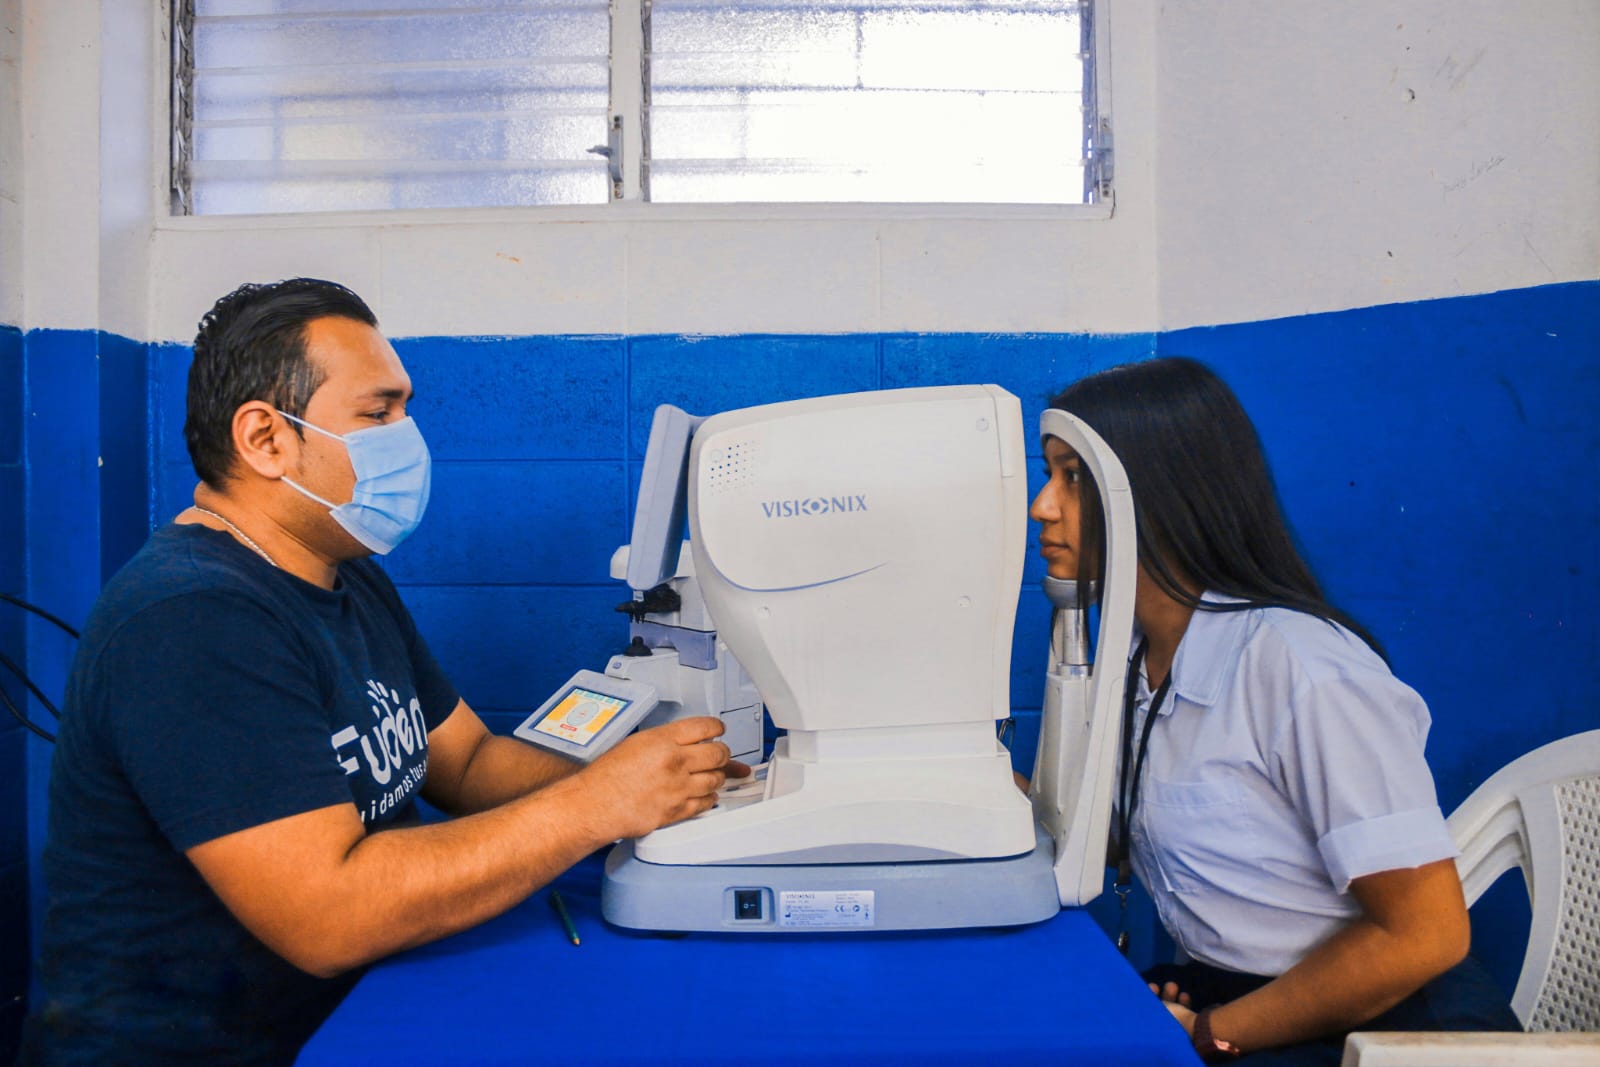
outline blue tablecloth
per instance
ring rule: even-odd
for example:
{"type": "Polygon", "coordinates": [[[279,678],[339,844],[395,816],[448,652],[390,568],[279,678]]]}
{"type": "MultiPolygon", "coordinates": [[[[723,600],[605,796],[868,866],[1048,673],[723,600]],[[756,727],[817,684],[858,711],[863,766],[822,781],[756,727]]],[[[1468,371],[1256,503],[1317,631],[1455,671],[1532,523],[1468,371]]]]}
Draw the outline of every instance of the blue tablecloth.
{"type": "Polygon", "coordinates": [[[599,862],[591,858],[556,882],[581,936],[582,946],[570,945],[543,891],[505,915],[457,936],[399,955],[374,967],[305,1047],[300,1064],[509,1064],[794,1065],[905,1064],[925,1065],[1120,1064],[1154,1067],[1198,1064],[1185,1035],[1085,912],[1071,909],[1032,927],[980,931],[772,936],[695,934],[669,938],[622,931],[604,924],[599,911],[599,862]]]}

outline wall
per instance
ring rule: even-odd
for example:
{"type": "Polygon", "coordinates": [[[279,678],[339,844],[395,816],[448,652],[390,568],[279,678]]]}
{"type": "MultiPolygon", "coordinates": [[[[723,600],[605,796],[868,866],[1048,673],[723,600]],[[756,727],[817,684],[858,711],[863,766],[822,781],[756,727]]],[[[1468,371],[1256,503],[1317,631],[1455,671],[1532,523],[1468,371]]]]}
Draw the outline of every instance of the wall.
{"type": "MultiPolygon", "coordinates": [[[[1030,419],[1051,392],[1089,369],[1152,354],[1154,336],[852,334],[839,336],[419,338],[396,343],[418,393],[410,409],[425,432],[436,463],[432,501],[423,528],[385,563],[468,702],[495,727],[508,731],[581,664],[596,669],[626,642],[626,622],[611,609],[629,594],[607,576],[610,556],[627,538],[652,410],[662,402],[704,414],[758,403],[841,392],[981,381],[999,383],[1022,398],[1030,419]]],[[[187,504],[195,482],[182,441],[184,375],[191,355],[187,346],[163,345],[156,349],[159,484],[157,514],[168,517],[187,504]]],[[[1033,610],[1020,622],[1015,705],[1038,708],[1044,615],[1033,610]]],[[[1029,558],[1029,603],[1042,569],[1029,558]]]]}
{"type": "Polygon", "coordinates": [[[0,79],[0,323],[16,325],[22,321],[21,307],[22,161],[22,145],[20,77],[21,41],[21,0],[0,0],[0,79]]]}
{"type": "Polygon", "coordinates": [[[1600,493],[1596,493],[1600,442],[1592,417],[1600,382],[1600,284],[1592,282],[1161,333],[1159,350],[1204,359],[1233,383],[1258,425],[1291,522],[1331,597],[1370,627],[1386,646],[1395,670],[1428,700],[1435,720],[1428,750],[1446,812],[1513,755],[1571,733],[1600,726],[1592,683],[1536,664],[1591,664],[1600,652],[1600,537],[1600,493]]]}
{"type": "MultiPolygon", "coordinates": [[[[1234,384],[1256,419],[1303,546],[1336,600],[1368,623],[1390,649],[1397,671],[1429,697],[1438,723],[1432,751],[1447,809],[1511,752],[1579,729],[1594,718],[1579,687],[1523,666],[1535,653],[1578,663],[1600,648],[1600,630],[1586,600],[1600,593],[1594,494],[1563,489],[1593,483],[1599,441],[1588,415],[1600,385],[1595,282],[1146,335],[877,334],[689,337],[412,338],[396,342],[419,391],[413,410],[439,463],[428,520],[413,540],[386,561],[471,703],[509,729],[535,694],[550,691],[578,664],[604,661],[625,632],[610,608],[625,592],[606,576],[611,551],[626,538],[651,410],[663,402],[704,414],[760,402],[867,389],[993,381],[1018,394],[1031,418],[1056,388],[1091,371],[1158,352],[1204,358],[1234,384]],[[1485,712],[1484,693],[1522,709],[1512,723],[1485,712]]],[[[187,346],[156,347],[158,516],[185,507],[194,483],[181,435],[187,346]]],[[[1012,705],[1037,708],[1042,620],[1038,560],[1029,558],[1019,624],[1012,705]]]]}
{"type": "Polygon", "coordinates": [[[1594,276],[1600,257],[1600,64],[1600,7],[1586,0],[1554,0],[1536,5],[1434,2],[1327,4],[1242,1],[1163,4],[1157,43],[1160,71],[1157,178],[1161,326],[1167,328],[1244,321],[1528,287],[1594,276]]]}
{"type": "MultiPolygon", "coordinates": [[[[0,712],[0,1061],[9,1058],[7,1035],[14,1032],[26,983],[29,938],[27,928],[27,776],[25,762],[26,731],[7,713],[0,712]]],[[[17,596],[23,589],[23,466],[21,448],[22,381],[21,334],[15,328],[0,326],[0,590],[17,596]]],[[[15,664],[25,661],[23,614],[17,609],[0,603],[0,653],[15,664]]],[[[0,666],[0,690],[16,707],[26,707],[25,690],[9,671],[0,666]]]]}
{"type": "MultiPolygon", "coordinates": [[[[343,279],[370,299],[419,383],[416,413],[441,461],[434,505],[423,529],[390,563],[441,656],[471,699],[501,725],[580,665],[600,663],[621,633],[604,561],[624,534],[650,407],[666,400],[700,411],[843,389],[995,380],[1036,409],[1050,389],[1092,369],[1155,352],[1189,352],[1218,364],[1258,418],[1302,539],[1334,595],[1370,623],[1436,712],[1430,749],[1447,809],[1508,756],[1594,723],[1600,684],[1566,665],[1595,662],[1600,530],[1596,512],[1600,196],[1600,13],[1585,0],[1550,0],[1534,18],[1514,5],[1438,0],[1333,7],[1309,0],[1154,5],[1106,0],[1117,158],[1116,212],[921,207],[576,209],[221,219],[163,218],[161,21],[142,0],[2,0],[5,67],[0,150],[0,322],[22,327],[0,340],[0,432],[21,406],[19,489],[1,454],[0,519],[20,500],[26,594],[75,621],[152,520],[171,516],[192,484],[179,441],[185,342],[210,301],[239,281],[308,273],[343,279]]],[[[1037,700],[1044,610],[1030,562],[1019,614],[1013,701],[1024,711],[1037,700]]],[[[58,692],[69,647],[30,626],[29,671],[58,692]]],[[[28,745],[29,853],[41,845],[48,748],[28,745]]],[[[1496,917],[1479,940],[1507,957],[1518,935],[1496,917]]]]}
{"type": "MultiPolygon", "coordinates": [[[[1086,373],[1156,353],[1206,359],[1234,384],[1259,425],[1289,517],[1332,599],[1366,623],[1387,647],[1397,673],[1428,700],[1435,719],[1428,750],[1443,809],[1449,811],[1510,756],[1599,724],[1592,683],[1528,664],[1592,662],[1600,651],[1600,622],[1590,607],[1600,596],[1600,496],[1594,491],[1600,443],[1591,415],[1600,386],[1600,282],[1580,283],[1148,334],[889,334],[401,339],[396,346],[419,392],[412,408],[438,461],[428,521],[386,564],[465,697],[499,730],[509,730],[578,666],[596,667],[617,650],[626,630],[612,609],[626,591],[606,576],[610,553],[626,538],[651,409],[662,402],[703,414],[754,403],[853,390],[987,381],[1018,394],[1030,421],[1053,390],[1086,373]]],[[[1032,767],[1048,609],[1037,586],[1043,568],[1029,556],[1016,623],[1011,679],[1018,767],[1032,767]]],[[[159,400],[159,516],[177,512],[194,486],[181,441],[184,345],[161,345],[152,371],[159,400]]],[[[1477,945],[1509,987],[1519,965],[1527,906],[1511,893],[1478,909],[1477,945]]],[[[1096,906],[1102,920],[1113,921],[1109,899],[1096,906]]]]}
{"type": "MultiPolygon", "coordinates": [[[[0,0],[0,175],[0,590],[15,595],[23,591],[23,466],[21,420],[23,405],[22,342],[16,324],[20,322],[21,219],[20,0],[0,0]]],[[[0,1063],[9,1061],[25,992],[29,943],[27,927],[27,787],[25,731],[6,713],[0,711],[0,1063]]],[[[23,613],[0,604],[0,653],[18,664],[25,659],[23,613]]],[[[0,690],[19,707],[24,705],[23,689],[6,669],[0,667],[0,690]]]]}

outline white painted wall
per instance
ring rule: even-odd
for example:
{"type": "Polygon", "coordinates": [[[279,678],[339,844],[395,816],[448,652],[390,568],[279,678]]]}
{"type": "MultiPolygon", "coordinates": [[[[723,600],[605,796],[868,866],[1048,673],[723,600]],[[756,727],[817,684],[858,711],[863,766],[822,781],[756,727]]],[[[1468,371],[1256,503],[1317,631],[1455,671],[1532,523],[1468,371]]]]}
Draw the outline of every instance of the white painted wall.
{"type": "Polygon", "coordinates": [[[156,3],[103,0],[99,52],[101,84],[99,115],[99,228],[101,269],[99,281],[100,322],[105,329],[142,340],[149,335],[149,286],[147,271],[153,220],[167,211],[168,112],[166,106],[169,79],[167,17],[151,18],[163,5],[156,3]]]}
{"type": "Polygon", "coordinates": [[[21,23],[23,295],[0,273],[0,318],[29,326],[98,327],[140,338],[187,339],[211,300],[236,283],[305,273],[337,278],[364,293],[393,335],[696,332],[1009,331],[1127,332],[1263,318],[1600,277],[1600,63],[1600,7],[1591,0],[1544,0],[1536,5],[1444,0],[1327,4],[1322,0],[1099,0],[1111,31],[1112,116],[1117,140],[1116,214],[1093,220],[1062,211],[855,207],[775,209],[642,205],[585,209],[527,209],[257,219],[165,219],[165,15],[145,0],[2,0],[7,31],[21,23]]]}
{"type": "Polygon", "coordinates": [[[22,49],[21,0],[0,0],[0,325],[21,323],[22,221],[22,119],[20,99],[20,69],[22,49]]]}
{"type": "Polygon", "coordinates": [[[99,202],[100,31],[100,0],[20,0],[21,56],[19,91],[22,140],[21,321],[23,327],[91,328],[100,324],[98,291],[100,284],[99,202]]]}
{"type": "Polygon", "coordinates": [[[151,324],[159,339],[188,338],[199,315],[232,282],[305,273],[340,279],[366,296],[391,335],[941,331],[1148,330],[1155,301],[1153,205],[1154,23],[1150,8],[1139,3],[1110,22],[1115,78],[1110,101],[1117,119],[1119,204],[1112,218],[1092,209],[1012,209],[844,206],[763,208],[650,205],[425,213],[262,220],[205,218],[169,219],[158,224],[153,245],[151,324]]]}
{"type": "Polygon", "coordinates": [[[1251,320],[1600,277],[1600,5],[1591,0],[1421,0],[1327,3],[1316,0],[1217,0],[1163,4],[1158,33],[1159,101],[1157,179],[1161,328],[1251,320]]]}

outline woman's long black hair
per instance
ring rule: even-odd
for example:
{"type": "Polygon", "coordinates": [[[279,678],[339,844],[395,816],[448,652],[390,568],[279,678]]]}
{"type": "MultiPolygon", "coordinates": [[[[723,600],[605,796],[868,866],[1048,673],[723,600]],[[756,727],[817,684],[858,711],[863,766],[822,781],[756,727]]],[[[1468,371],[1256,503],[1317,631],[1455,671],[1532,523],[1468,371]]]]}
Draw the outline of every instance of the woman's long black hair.
{"type": "MultiPolygon", "coordinates": [[[[1293,543],[1256,430],[1232,390],[1208,367],[1190,358],[1167,357],[1110,368],[1074,383],[1050,401],[1050,405],[1080,417],[1108,443],[1127,471],[1136,515],[1139,562],[1166,595],[1197,610],[1224,611],[1273,606],[1297,610],[1347,627],[1383,657],[1383,648],[1363,626],[1328,603],[1314,575],[1293,543]],[[1184,581],[1243,602],[1230,604],[1203,603],[1184,581]]],[[[1085,467],[1082,488],[1082,522],[1078,581],[1101,580],[1104,558],[1100,495],[1085,467]]]]}

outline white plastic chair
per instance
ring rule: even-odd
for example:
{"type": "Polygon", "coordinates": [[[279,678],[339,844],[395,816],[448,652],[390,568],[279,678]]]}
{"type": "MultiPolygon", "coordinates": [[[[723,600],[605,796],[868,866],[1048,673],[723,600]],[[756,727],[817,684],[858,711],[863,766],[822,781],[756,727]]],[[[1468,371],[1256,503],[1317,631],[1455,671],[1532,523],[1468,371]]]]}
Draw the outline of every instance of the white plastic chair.
{"type": "Polygon", "coordinates": [[[1392,1032],[1357,1032],[1348,1036],[1341,1067],[1597,1067],[1600,1063],[1600,1034],[1584,1033],[1392,1032]]]}
{"type": "Polygon", "coordinates": [[[1457,862],[1468,906],[1513,865],[1521,869],[1532,912],[1528,945],[1511,1007],[1529,1035],[1465,1035],[1366,1032],[1350,1035],[1341,1067],[1371,1067],[1407,1064],[1543,1064],[1575,1062],[1600,1065],[1600,1035],[1557,1039],[1542,1036],[1548,1032],[1600,1031],[1600,729],[1549,743],[1508,764],[1479,787],[1448,819],[1449,829],[1462,854],[1457,862]]]}

